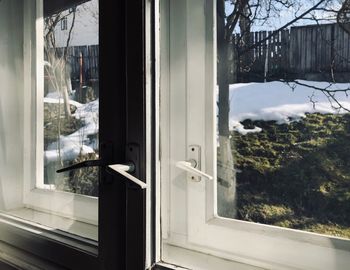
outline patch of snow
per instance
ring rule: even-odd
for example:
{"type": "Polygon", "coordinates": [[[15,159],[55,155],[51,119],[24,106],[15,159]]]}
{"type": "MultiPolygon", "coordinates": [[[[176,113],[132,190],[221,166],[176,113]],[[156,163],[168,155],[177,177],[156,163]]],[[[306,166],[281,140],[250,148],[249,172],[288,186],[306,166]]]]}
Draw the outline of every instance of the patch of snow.
{"type": "Polygon", "coordinates": [[[44,61],[44,66],[52,67],[51,63],[47,61],[44,61]]]}
{"type": "MultiPolygon", "coordinates": [[[[313,87],[331,90],[348,89],[350,84],[344,83],[331,84],[327,82],[319,82],[298,80],[299,83],[313,86],[309,87],[293,83],[289,85],[285,83],[276,81],[263,83],[243,83],[230,85],[230,130],[236,130],[242,134],[254,132],[260,132],[262,128],[256,127],[253,129],[244,129],[240,122],[246,119],[256,120],[275,121],[280,124],[298,120],[304,117],[306,113],[323,113],[321,114],[331,113],[335,114],[340,113],[346,113],[345,109],[335,109],[327,98],[322,92],[312,88],[313,87]],[[313,102],[309,101],[311,97],[313,102]]],[[[350,100],[344,92],[339,92],[335,94],[336,99],[341,103],[343,107],[350,109],[350,100]]]]}
{"type": "Polygon", "coordinates": [[[80,154],[84,155],[85,154],[92,153],[96,152],[91,147],[84,145],[77,145],[74,141],[70,141],[65,138],[62,138],[61,142],[61,148],[60,152],[57,150],[57,142],[50,145],[51,150],[46,150],[44,154],[44,161],[46,166],[48,163],[58,161],[60,156],[63,161],[71,161],[77,158],[80,154]],[[54,144],[56,147],[52,147],[54,144]]]}
{"type": "MultiPolygon", "coordinates": [[[[59,141],[54,142],[50,144],[45,152],[45,164],[48,164],[49,162],[58,161],[60,157],[64,161],[71,161],[77,158],[79,154],[83,154],[94,153],[98,149],[98,145],[97,140],[92,137],[97,137],[98,132],[99,128],[98,122],[99,108],[99,100],[97,100],[84,104],[79,103],[75,101],[70,100],[70,103],[76,105],[77,109],[73,116],[74,117],[82,121],[83,125],[80,129],[66,136],[61,136],[59,141]],[[60,148],[60,152],[56,149],[60,148]]],[[[58,102],[58,99],[45,98],[54,103],[58,102]]]]}
{"type": "Polygon", "coordinates": [[[99,99],[98,99],[91,102],[84,104],[80,107],[78,107],[78,108],[74,114],[75,117],[84,121],[85,125],[81,129],[70,135],[73,136],[84,134],[84,136],[93,135],[98,133],[99,127],[99,99]]]}
{"type": "Polygon", "coordinates": [[[262,131],[262,129],[260,127],[256,127],[256,126],[252,129],[245,129],[243,125],[239,122],[233,122],[233,123],[231,122],[232,125],[232,129],[238,132],[243,135],[245,135],[249,133],[257,133],[262,131]]]}
{"type": "MultiPolygon", "coordinates": [[[[60,96],[55,94],[57,93],[50,93],[45,97],[44,98],[44,103],[59,103],[64,104],[64,99],[59,97],[60,96]]],[[[84,105],[76,101],[69,99],[69,103],[72,105],[76,106],[78,108],[84,105]]]]}

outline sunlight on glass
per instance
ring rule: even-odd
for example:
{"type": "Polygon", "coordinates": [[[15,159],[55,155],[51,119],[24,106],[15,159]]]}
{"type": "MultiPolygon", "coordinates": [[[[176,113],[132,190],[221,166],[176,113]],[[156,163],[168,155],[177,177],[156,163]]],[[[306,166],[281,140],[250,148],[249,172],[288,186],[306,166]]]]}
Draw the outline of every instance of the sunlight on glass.
{"type": "Polygon", "coordinates": [[[218,98],[218,155],[218,211],[221,216],[254,222],[302,230],[340,237],[350,238],[350,139],[350,99],[348,95],[350,88],[350,30],[349,25],[350,1],[277,1],[271,0],[269,7],[264,4],[254,5],[255,1],[248,1],[249,5],[240,5],[238,1],[218,1],[217,45],[218,53],[217,82],[219,91],[218,98]]]}
{"type": "Polygon", "coordinates": [[[45,61],[44,104],[44,181],[46,187],[85,195],[98,196],[98,167],[93,167],[57,174],[56,170],[85,160],[98,159],[99,151],[99,140],[98,136],[99,126],[99,77],[98,66],[99,60],[98,31],[98,1],[94,0],[44,17],[44,57],[45,61]]]}

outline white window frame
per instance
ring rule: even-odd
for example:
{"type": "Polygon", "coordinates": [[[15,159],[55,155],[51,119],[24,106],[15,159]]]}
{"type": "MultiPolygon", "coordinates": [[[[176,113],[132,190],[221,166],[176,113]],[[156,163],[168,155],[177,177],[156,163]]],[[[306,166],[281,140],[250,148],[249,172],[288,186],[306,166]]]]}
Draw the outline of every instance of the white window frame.
{"type": "Polygon", "coordinates": [[[24,147],[24,159],[23,202],[25,207],[41,211],[94,225],[98,226],[98,198],[94,197],[55,190],[53,185],[44,184],[43,167],[44,169],[44,156],[43,143],[44,137],[43,133],[44,105],[43,97],[44,91],[44,49],[43,31],[44,27],[43,10],[43,0],[31,0],[29,1],[24,1],[24,70],[24,93],[26,101],[31,101],[24,103],[24,132],[25,136],[24,147]],[[35,1],[35,9],[32,2],[35,1]],[[32,30],[35,26],[35,31],[32,30]]]}
{"type": "MultiPolygon", "coordinates": [[[[35,140],[35,133],[26,133],[32,128],[36,128],[32,121],[35,115],[27,116],[25,109],[30,108],[34,103],[35,96],[27,96],[28,91],[35,92],[36,62],[31,60],[32,56],[34,60],[36,47],[30,31],[25,31],[25,21],[35,13],[35,0],[22,0],[10,1],[5,0],[0,3],[1,23],[0,30],[1,34],[0,57],[2,62],[0,76],[3,90],[1,94],[1,107],[3,114],[1,124],[1,157],[0,161],[1,173],[1,202],[0,225],[0,242],[2,251],[0,257],[0,261],[10,261],[12,265],[27,268],[21,264],[21,260],[29,261],[19,253],[25,250],[32,257],[31,265],[41,266],[41,258],[45,257],[45,261],[53,261],[60,265],[64,264],[71,268],[77,265],[77,259],[82,261],[78,264],[87,269],[86,265],[96,269],[98,249],[96,226],[27,208],[24,204],[24,180],[36,180],[28,174],[28,169],[33,168],[34,171],[36,161],[34,157],[35,144],[28,144],[30,140],[35,140]],[[10,244],[11,250],[2,249],[4,243],[10,244]],[[62,261],[63,256],[67,261],[62,261]],[[34,87],[29,87],[31,83],[34,87]]],[[[31,21],[35,22],[35,18],[31,21]]]]}
{"type": "Polygon", "coordinates": [[[252,266],[278,270],[285,269],[330,269],[335,270],[347,269],[350,264],[350,241],[345,239],[285,228],[219,217],[217,213],[216,182],[203,179],[199,182],[187,181],[186,173],[175,166],[176,162],[187,159],[186,148],[193,144],[201,146],[201,156],[202,170],[216,178],[216,86],[216,34],[214,26],[216,21],[216,0],[186,0],[166,1],[160,2],[160,89],[160,175],[159,179],[162,195],[160,210],[162,249],[160,253],[161,260],[187,267],[193,267],[186,258],[182,263],[172,250],[176,247],[199,252],[252,266]]]}

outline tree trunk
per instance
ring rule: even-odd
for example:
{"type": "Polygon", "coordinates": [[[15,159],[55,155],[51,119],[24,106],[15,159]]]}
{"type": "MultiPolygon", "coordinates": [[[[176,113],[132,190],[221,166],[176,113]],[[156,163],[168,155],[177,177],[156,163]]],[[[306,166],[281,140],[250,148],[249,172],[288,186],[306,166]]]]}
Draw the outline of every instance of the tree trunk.
{"type": "MultiPolygon", "coordinates": [[[[223,0],[217,2],[218,4],[218,10],[217,23],[218,27],[217,32],[218,56],[218,72],[217,77],[219,89],[218,108],[218,118],[219,140],[217,163],[218,182],[217,189],[218,214],[223,217],[234,218],[236,217],[236,180],[234,168],[234,163],[231,144],[229,126],[229,113],[230,109],[229,98],[229,80],[230,70],[229,66],[230,38],[226,37],[225,28],[225,13],[224,8],[225,4],[223,0]]],[[[237,57],[233,54],[234,61],[237,57]]]]}
{"type": "Polygon", "coordinates": [[[240,58],[240,64],[241,68],[240,72],[244,73],[243,74],[244,81],[250,81],[247,77],[248,74],[250,70],[250,68],[253,62],[253,50],[248,50],[252,44],[251,39],[251,21],[249,18],[249,10],[248,5],[244,5],[242,8],[242,16],[239,17],[239,26],[241,35],[239,47],[243,52],[246,52],[241,55],[237,56],[240,58]]]}
{"type": "Polygon", "coordinates": [[[73,115],[71,115],[69,99],[68,93],[67,84],[64,84],[63,87],[62,92],[64,101],[65,113],[66,117],[69,118],[73,115]]]}
{"type": "Polygon", "coordinates": [[[65,66],[64,80],[65,80],[64,82],[62,92],[63,90],[63,96],[65,108],[65,114],[67,118],[70,118],[72,116],[71,113],[69,99],[69,94],[72,90],[70,74],[69,70],[67,67],[67,65],[69,64],[65,63],[66,68],[65,66]]]}
{"type": "Polygon", "coordinates": [[[237,210],[236,207],[236,178],[234,168],[234,162],[231,143],[229,125],[229,114],[230,110],[229,97],[229,81],[228,83],[229,67],[227,58],[228,56],[228,46],[225,45],[226,56],[221,63],[222,69],[226,71],[227,76],[220,76],[219,87],[219,99],[218,104],[219,110],[218,114],[219,132],[219,146],[217,160],[218,186],[218,211],[219,215],[230,218],[235,218],[237,210]]]}

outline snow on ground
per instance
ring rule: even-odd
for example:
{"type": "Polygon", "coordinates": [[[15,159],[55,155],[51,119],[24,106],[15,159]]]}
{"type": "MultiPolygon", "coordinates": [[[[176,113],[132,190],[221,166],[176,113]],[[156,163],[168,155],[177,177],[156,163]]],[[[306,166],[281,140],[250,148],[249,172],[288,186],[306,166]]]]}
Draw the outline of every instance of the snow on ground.
{"type": "MultiPolygon", "coordinates": [[[[53,95],[52,94],[50,98],[50,95],[48,98],[48,96],[44,98],[44,103],[57,103],[64,104],[64,99],[62,98],[57,98],[53,95]]],[[[82,106],[82,104],[78,102],[73,100],[69,100],[69,103],[72,105],[76,106],[78,108],[82,106]]]]}
{"type": "MultiPolygon", "coordinates": [[[[293,83],[289,85],[285,83],[274,81],[275,82],[257,83],[243,83],[230,85],[230,129],[236,130],[244,135],[248,133],[261,131],[260,126],[253,129],[245,129],[240,122],[246,119],[257,120],[273,120],[280,124],[298,120],[305,116],[305,113],[313,113],[317,112],[325,114],[328,113],[345,113],[345,110],[338,110],[333,108],[331,103],[322,92],[309,87],[293,83]],[[310,100],[312,97],[312,103],[310,100]]],[[[322,82],[304,81],[300,80],[297,82],[322,89],[335,90],[350,88],[350,84],[346,83],[331,84],[327,82],[322,82]]],[[[350,100],[344,92],[339,92],[335,94],[336,99],[346,108],[350,109],[350,100]]]]}
{"type": "MultiPolygon", "coordinates": [[[[245,129],[240,122],[246,119],[257,120],[273,120],[280,124],[298,120],[305,116],[305,113],[345,113],[344,110],[335,110],[325,95],[318,91],[309,87],[298,85],[293,89],[285,83],[279,82],[269,82],[265,83],[246,83],[230,85],[230,128],[239,132],[244,135],[248,133],[259,132],[262,130],[259,126],[252,129],[245,129]],[[310,102],[310,96],[315,103],[310,102]]],[[[58,160],[59,158],[58,146],[61,148],[60,155],[63,160],[74,160],[81,152],[82,154],[93,153],[98,147],[98,142],[90,139],[97,134],[99,129],[98,125],[99,99],[86,104],[82,104],[73,100],[69,100],[71,104],[76,106],[77,109],[73,116],[83,121],[83,127],[71,134],[66,136],[61,136],[60,141],[50,144],[45,152],[45,163],[58,160]]],[[[350,84],[335,84],[331,85],[327,82],[298,81],[301,83],[314,86],[323,89],[346,89],[350,87],[350,84]]],[[[350,97],[348,98],[345,93],[337,93],[336,98],[345,107],[350,109],[350,97]]],[[[63,102],[57,94],[53,93],[44,98],[44,102],[54,103],[63,102]]]]}
{"type": "MultiPolygon", "coordinates": [[[[83,154],[94,153],[98,148],[98,143],[96,139],[90,139],[97,136],[99,128],[98,124],[99,106],[99,99],[85,104],[82,104],[73,100],[70,100],[70,104],[74,105],[78,108],[72,116],[83,121],[83,126],[78,130],[66,136],[61,136],[60,140],[50,144],[45,152],[45,164],[55,161],[59,160],[60,156],[63,161],[71,161],[78,157],[79,153],[83,154]]],[[[45,97],[43,102],[58,103],[59,101],[58,96],[55,97],[51,95],[51,97],[45,97]]],[[[63,102],[62,98],[60,102],[63,102]]]]}

